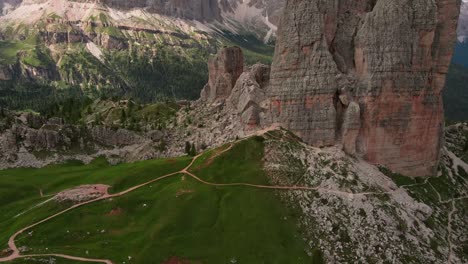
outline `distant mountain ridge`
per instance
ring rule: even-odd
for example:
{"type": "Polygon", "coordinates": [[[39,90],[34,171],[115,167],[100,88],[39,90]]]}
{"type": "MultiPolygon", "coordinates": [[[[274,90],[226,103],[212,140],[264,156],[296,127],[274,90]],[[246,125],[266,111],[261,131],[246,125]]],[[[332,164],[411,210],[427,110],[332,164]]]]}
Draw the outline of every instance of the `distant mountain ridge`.
{"type": "Polygon", "coordinates": [[[112,14],[115,20],[120,20],[115,16],[121,16],[130,13],[132,17],[143,19],[147,16],[160,15],[163,20],[170,18],[187,20],[185,22],[192,25],[207,24],[207,28],[202,26],[198,29],[226,29],[234,31],[248,30],[270,35],[276,31],[276,27],[282,12],[284,0],[200,0],[135,0],[131,1],[121,0],[94,0],[90,1],[78,0],[71,1],[67,0],[5,0],[0,3],[0,14],[4,14],[0,20],[7,21],[16,21],[28,24],[37,22],[42,16],[54,13],[69,21],[85,20],[97,10],[106,11],[112,14]],[[21,16],[28,13],[27,17],[21,16]],[[189,23],[190,19],[195,23],[189,23]]]}
{"type": "Polygon", "coordinates": [[[460,42],[464,42],[468,36],[468,2],[467,0],[463,0],[461,4],[461,8],[459,21],[458,34],[458,41],[460,42]]]}
{"type": "Polygon", "coordinates": [[[277,26],[281,12],[283,0],[258,1],[254,0],[138,0],[132,1],[110,0],[91,1],[75,0],[9,0],[0,2],[0,70],[0,106],[38,109],[37,105],[25,104],[32,93],[40,94],[38,102],[49,102],[44,97],[56,98],[58,90],[64,92],[74,90],[73,95],[81,93],[87,96],[96,97],[101,95],[133,98],[148,102],[170,97],[174,99],[196,99],[207,79],[206,59],[220,47],[227,45],[238,45],[245,49],[249,65],[259,61],[270,63],[277,26]]]}
{"type": "MultiPolygon", "coordinates": [[[[244,48],[248,65],[258,61],[270,63],[278,25],[285,0],[134,0],[130,1],[116,0],[1,0],[0,8],[0,81],[0,96],[0,106],[14,107],[9,102],[16,101],[14,108],[37,108],[37,106],[23,103],[31,100],[26,97],[32,92],[42,98],[43,94],[58,97],[49,86],[63,88],[75,88],[73,93],[121,95],[153,101],[168,97],[179,99],[197,99],[200,91],[207,80],[206,59],[221,47],[227,45],[238,45],[244,48]],[[19,79],[23,79],[23,85],[18,85],[19,79]]],[[[461,43],[468,35],[468,2],[463,0],[458,31],[458,41],[453,62],[468,67],[468,44],[461,43]]]]}

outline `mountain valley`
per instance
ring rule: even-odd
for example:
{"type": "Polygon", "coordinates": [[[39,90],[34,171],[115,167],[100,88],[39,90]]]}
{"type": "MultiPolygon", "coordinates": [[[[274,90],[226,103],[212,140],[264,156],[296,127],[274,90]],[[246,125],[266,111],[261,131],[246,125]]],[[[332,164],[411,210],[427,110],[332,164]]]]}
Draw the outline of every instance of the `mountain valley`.
{"type": "MultiPolygon", "coordinates": [[[[235,1],[224,1],[211,10],[203,11],[203,4],[210,5],[210,1],[184,1],[196,6],[202,4],[201,11],[176,1],[155,2],[147,7],[144,1],[127,3],[123,1],[69,1],[63,0],[39,1],[11,1],[3,4],[3,14],[0,18],[0,35],[2,51],[0,55],[0,76],[2,91],[7,91],[9,97],[2,97],[2,104],[17,109],[31,108],[39,111],[49,106],[48,102],[62,98],[85,96],[93,98],[116,96],[122,98],[133,98],[146,103],[168,98],[177,99],[196,99],[207,78],[206,59],[224,45],[237,44],[244,48],[250,62],[270,62],[274,46],[262,43],[273,39],[276,26],[270,22],[266,7],[260,3],[249,5],[235,1]],[[40,96],[40,102],[27,102],[26,98],[34,94],[40,96]]],[[[278,15],[272,10],[271,17],[277,20],[278,15]]]]}
{"type": "Polygon", "coordinates": [[[0,263],[159,263],[163,264],[216,263],[435,263],[460,264],[468,262],[468,161],[467,56],[468,2],[457,0],[388,1],[384,0],[335,1],[323,0],[73,0],[0,0],[0,212],[0,263]]]}

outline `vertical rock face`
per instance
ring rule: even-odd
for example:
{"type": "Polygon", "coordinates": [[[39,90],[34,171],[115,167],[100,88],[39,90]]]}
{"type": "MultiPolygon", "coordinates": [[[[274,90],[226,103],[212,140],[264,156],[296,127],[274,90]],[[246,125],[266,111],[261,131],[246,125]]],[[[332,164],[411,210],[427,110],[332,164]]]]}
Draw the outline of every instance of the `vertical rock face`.
{"type": "Polygon", "coordinates": [[[278,33],[278,40],[272,69],[269,96],[273,122],[277,122],[301,136],[308,143],[319,146],[342,143],[348,152],[359,154],[372,163],[384,165],[395,171],[412,176],[432,175],[437,167],[443,128],[443,109],[441,95],[453,50],[460,4],[460,0],[392,0],[361,0],[357,1],[345,0],[334,1],[324,0],[288,0],[278,33]]]}
{"type": "Polygon", "coordinates": [[[270,67],[261,64],[254,65],[247,71],[242,74],[237,81],[226,103],[229,112],[236,113],[240,116],[240,122],[248,129],[255,129],[261,125],[261,114],[266,111],[262,108],[262,104],[266,99],[266,91],[269,81],[270,67]]]}
{"type": "Polygon", "coordinates": [[[244,65],[243,51],[238,47],[228,47],[220,50],[216,56],[210,59],[208,63],[209,73],[209,79],[208,83],[202,91],[201,95],[201,99],[210,102],[227,99],[230,95],[232,90],[241,74],[243,73],[244,65]]]}
{"type": "Polygon", "coordinates": [[[13,65],[0,65],[0,80],[12,80],[15,70],[13,65]]]}
{"type": "Polygon", "coordinates": [[[337,114],[335,109],[334,100],[338,85],[336,77],[340,72],[329,50],[326,35],[330,30],[328,12],[337,11],[336,1],[307,1],[289,0],[286,4],[285,10],[278,33],[278,39],[272,68],[270,93],[272,114],[274,123],[279,123],[298,134],[307,142],[314,145],[331,145],[335,143],[335,132],[337,128],[336,119],[337,114]],[[319,9],[319,2],[321,3],[323,9],[319,9]]]}

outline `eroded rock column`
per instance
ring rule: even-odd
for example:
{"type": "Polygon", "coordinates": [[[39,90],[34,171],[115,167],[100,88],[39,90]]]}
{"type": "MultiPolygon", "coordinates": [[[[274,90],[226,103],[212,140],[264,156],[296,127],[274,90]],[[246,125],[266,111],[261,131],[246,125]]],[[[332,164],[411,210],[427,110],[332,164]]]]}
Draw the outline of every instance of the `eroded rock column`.
{"type": "Polygon", "coordinates": [[[201,96],[201,100],[213,103],[218,100],[226,100],[230,95],[232,90],[241,74],[244,72],[244,59],[242,50],[238,47],[228,47],[226,48],[220,49],[215,57],[209,59],[208,65],[209,71],[209,79],[208,83],[202,91],[201,96]]]}

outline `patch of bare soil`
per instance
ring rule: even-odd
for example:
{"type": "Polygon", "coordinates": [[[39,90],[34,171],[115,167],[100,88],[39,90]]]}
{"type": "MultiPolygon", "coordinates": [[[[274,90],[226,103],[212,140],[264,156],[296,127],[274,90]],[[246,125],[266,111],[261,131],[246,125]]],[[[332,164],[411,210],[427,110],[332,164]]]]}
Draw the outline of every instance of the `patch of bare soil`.
{"type": "Polygon", "coordinates": [[[195,191],[193,190],[189,190],[181,189],[177,191],[176,196],[177,198],[185,194],[193,193],[195,191]]]}
{"type": "Polygon", "coordinates": [[[1,251],[0,252],[0,258],[5,257],[7,257],[13,254],[13,250],[9,248],[7,248],[1,251]]]}
{"type": "Polygon", "coordinates": [[[55,195],[54,199],[58,202],[68,202],[79,203],[89,201],[94,199],[99,198],[105,195],[108,195],[108,190],[110,186],[106,185],[99,184],[95,185],[84,185],[63,191],[55,195]]]}
{"type": "Polygon", "coordinates": [[[120,208],[116,208],[112,209],[109,213],[105,214],[108,216],[117,216],[122,214],[123,212],[124,211],[120,208]]]}
{"type": "Polygon", "coordinates": [[[161,263],[162,264],[190,264],[190,262],[177,257],[172,257],[167,260],[161,263]]]}
{"type": "Polygon", "coordinates": [[[226,147],[215,149],[208,159],[201,164],[197,166],[194,170],[197,171],[204,168],[209,167],[214,161],[217,157],[231,147],[232,146],[226,146],[226,147]]]}

